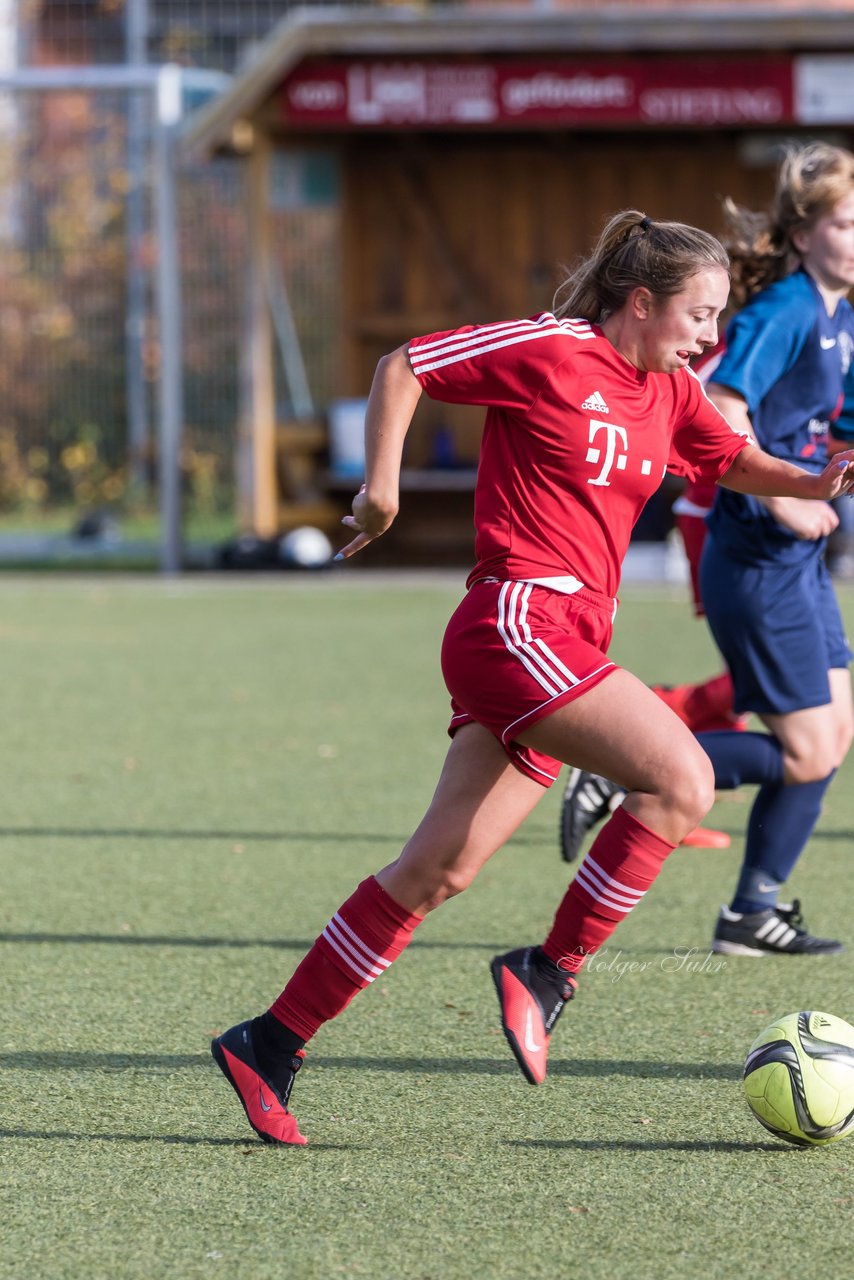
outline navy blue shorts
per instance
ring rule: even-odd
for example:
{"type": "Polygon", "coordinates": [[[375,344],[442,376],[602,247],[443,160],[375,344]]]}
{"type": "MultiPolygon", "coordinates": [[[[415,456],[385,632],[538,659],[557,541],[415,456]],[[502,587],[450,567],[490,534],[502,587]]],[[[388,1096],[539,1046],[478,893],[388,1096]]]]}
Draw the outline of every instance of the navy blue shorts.
{"type": "Polygon", "coordinates": [[[852,656],[829,573],[820,555],[795,565],[758,567],[742,564],[721,553],[711,535],[706,539],[700,570],[701,596],[712,635],[729,668],[735,691],[734,706],[737,713],[781,714],[831,703],[828,670],[847,667],[852,656]]]}

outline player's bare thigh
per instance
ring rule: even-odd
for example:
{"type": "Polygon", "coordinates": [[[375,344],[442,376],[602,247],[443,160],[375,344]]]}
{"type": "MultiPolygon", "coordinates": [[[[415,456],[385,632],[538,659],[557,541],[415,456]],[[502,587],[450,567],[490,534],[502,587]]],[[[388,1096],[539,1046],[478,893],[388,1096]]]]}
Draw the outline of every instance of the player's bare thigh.
{"type": "Polygon", "coordinates": [[[714,779],[710,760],[687,728],[647,686],[624,669],[618,669],[599,684],[519,735],[523,744],[594,773],[601,774],[622,785],[629,793],[623,806],[660,835],[677,843],[704,817],[714,800],[714,779]]]}
{"type": "Polygon", "coordinates": [[[546,793],[544,788],[514,766],[495,735],[473,722],[460,728],[453,737],[430,807],[398,858],[378,873],[377,880],[394,899],[413,913],[424,914],[467,887],[491,855],[506,842],[546,793]]]}
{"type": "MultiPolygon", "coordinates": [[[[653,830],[676,845],[704,817],[714,798],[711,762],[682,723],[642,682],[619,668],[605,680],[520,735],[521,742],[563,761],[610,777],[630,791],[623,806],[653,830]]],[[[491,855],[504,844],[545,794],[544,788],[514,767],[495,736],[476,723],[461,727],[452,742],[430,807],[398,859],[378,872],[378,881],[394,899],[415,913],[424,914],[468,886],[491,855]]]]}
{"type": "Polygon", "coordinates": [[[833,668],[828,673],[832,701],[825,705],[783,714],[766,714],[759,717],[783,745],[785,778],[788,783],[799,783],[817,780],[825,777],[842,763],[854,737],[854,711],[852,707],[852,688],[850,672],[847,668],[833,668]]]}

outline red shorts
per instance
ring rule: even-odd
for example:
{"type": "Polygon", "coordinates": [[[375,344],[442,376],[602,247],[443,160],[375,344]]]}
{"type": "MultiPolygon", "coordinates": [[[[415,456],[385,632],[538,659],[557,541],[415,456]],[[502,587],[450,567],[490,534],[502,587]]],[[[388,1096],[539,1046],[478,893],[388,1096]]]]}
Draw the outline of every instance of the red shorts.
{"type": "Polygon", "coordinates": [[[596,685],[617,667],[607,656],[617,602],[584,589],[570,595],[528,583],[487,579],[474,583],[447,625],[442,648],[442,672],[453,702],[449,735],[467,723],[478,722],[498,738],[514,766],[546,788],[558,777],[562,762],[520,744],[514,736],[596,685]]]}
{"type": "Polygon", "coordinates": [[[700,617],[704,616],[704,612],[699,583],[699,567],[707,531],[705,517],[686,514],[677,514],[675,520],[676,527],[681,535],[689,565],[695,616],[700,617]]]}

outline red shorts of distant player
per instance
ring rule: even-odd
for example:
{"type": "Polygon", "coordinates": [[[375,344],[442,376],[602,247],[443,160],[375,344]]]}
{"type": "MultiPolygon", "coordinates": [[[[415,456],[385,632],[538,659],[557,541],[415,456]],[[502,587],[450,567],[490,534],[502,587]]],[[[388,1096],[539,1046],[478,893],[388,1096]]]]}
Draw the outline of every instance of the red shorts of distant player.
{"type": "Polygon", "coordinates": [[[707,479],[699,478],[688,482],[684,491],[673,505],[676,526],[682,538],[689,565],[695,616],[705,616],[699,585],[699,567],[707,531],[706,520],[715,500],[716,485],[707,479]]]}
{"type": "Polygon", "coordinates": [[[618,668],[607,656],[617,602],[583,589],[571,595],[528,583],[487,579],[474,583],[447,626],[442,648],[442,670],[452,701],[451,737],[463,725],[477,721],[498,738],[515,767],[545,787],[551,786],[559,774],[561,762],[517,742],[518,734],[581,695],[618,668]]]}
{"type": "Polygon", "coordinates": [[[695,617],[704,617],[704,609],[701,597],[699,581],[699,566],[707,531],[707,527],[703,516],[676,514],[675,523],[682,538],[689,567],[695,617]]]}

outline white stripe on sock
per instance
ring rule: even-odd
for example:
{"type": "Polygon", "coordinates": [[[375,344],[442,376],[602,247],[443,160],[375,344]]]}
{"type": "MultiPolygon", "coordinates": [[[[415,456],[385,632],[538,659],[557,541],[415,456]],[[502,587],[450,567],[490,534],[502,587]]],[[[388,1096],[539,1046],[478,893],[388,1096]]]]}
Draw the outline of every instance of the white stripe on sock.
{"type": "Polygon", "coordinates": [[[635,904],[643,897],[646,891],[633,888],[624,884],[604,871],[589,853],[582,865],[604,885],[629,900],[633,900],[635,904]]]}
{"type": "Polygon", "coordinates": [[[391,960],[385,959],[381,954],[373,952],[352,929],[337,911],[332,919],[339,928],[356,947],[361,951],[368,962],[386,968],[391,964],[391,960]]]}
{"type": "Polygon", "coordinates": [[[321,936],[327,943],[346,963],[351,970],[363,981],[369,983],[373,982],[378,974],[376,973],[367,972],[361,965],[357,965],[341,944],[337,943],[328,926],[321,936]]]}
{"type": "Polygon", "coordinates": [[[627,914],[633,910],[637,903],[633,901],[627,903],[627,899],[620,899],[607,890],[602,891],[599,887],[585,872],[583,863],[576,875],[575,881],[591,895],[594,900],[623,914],[627,914]]]}

